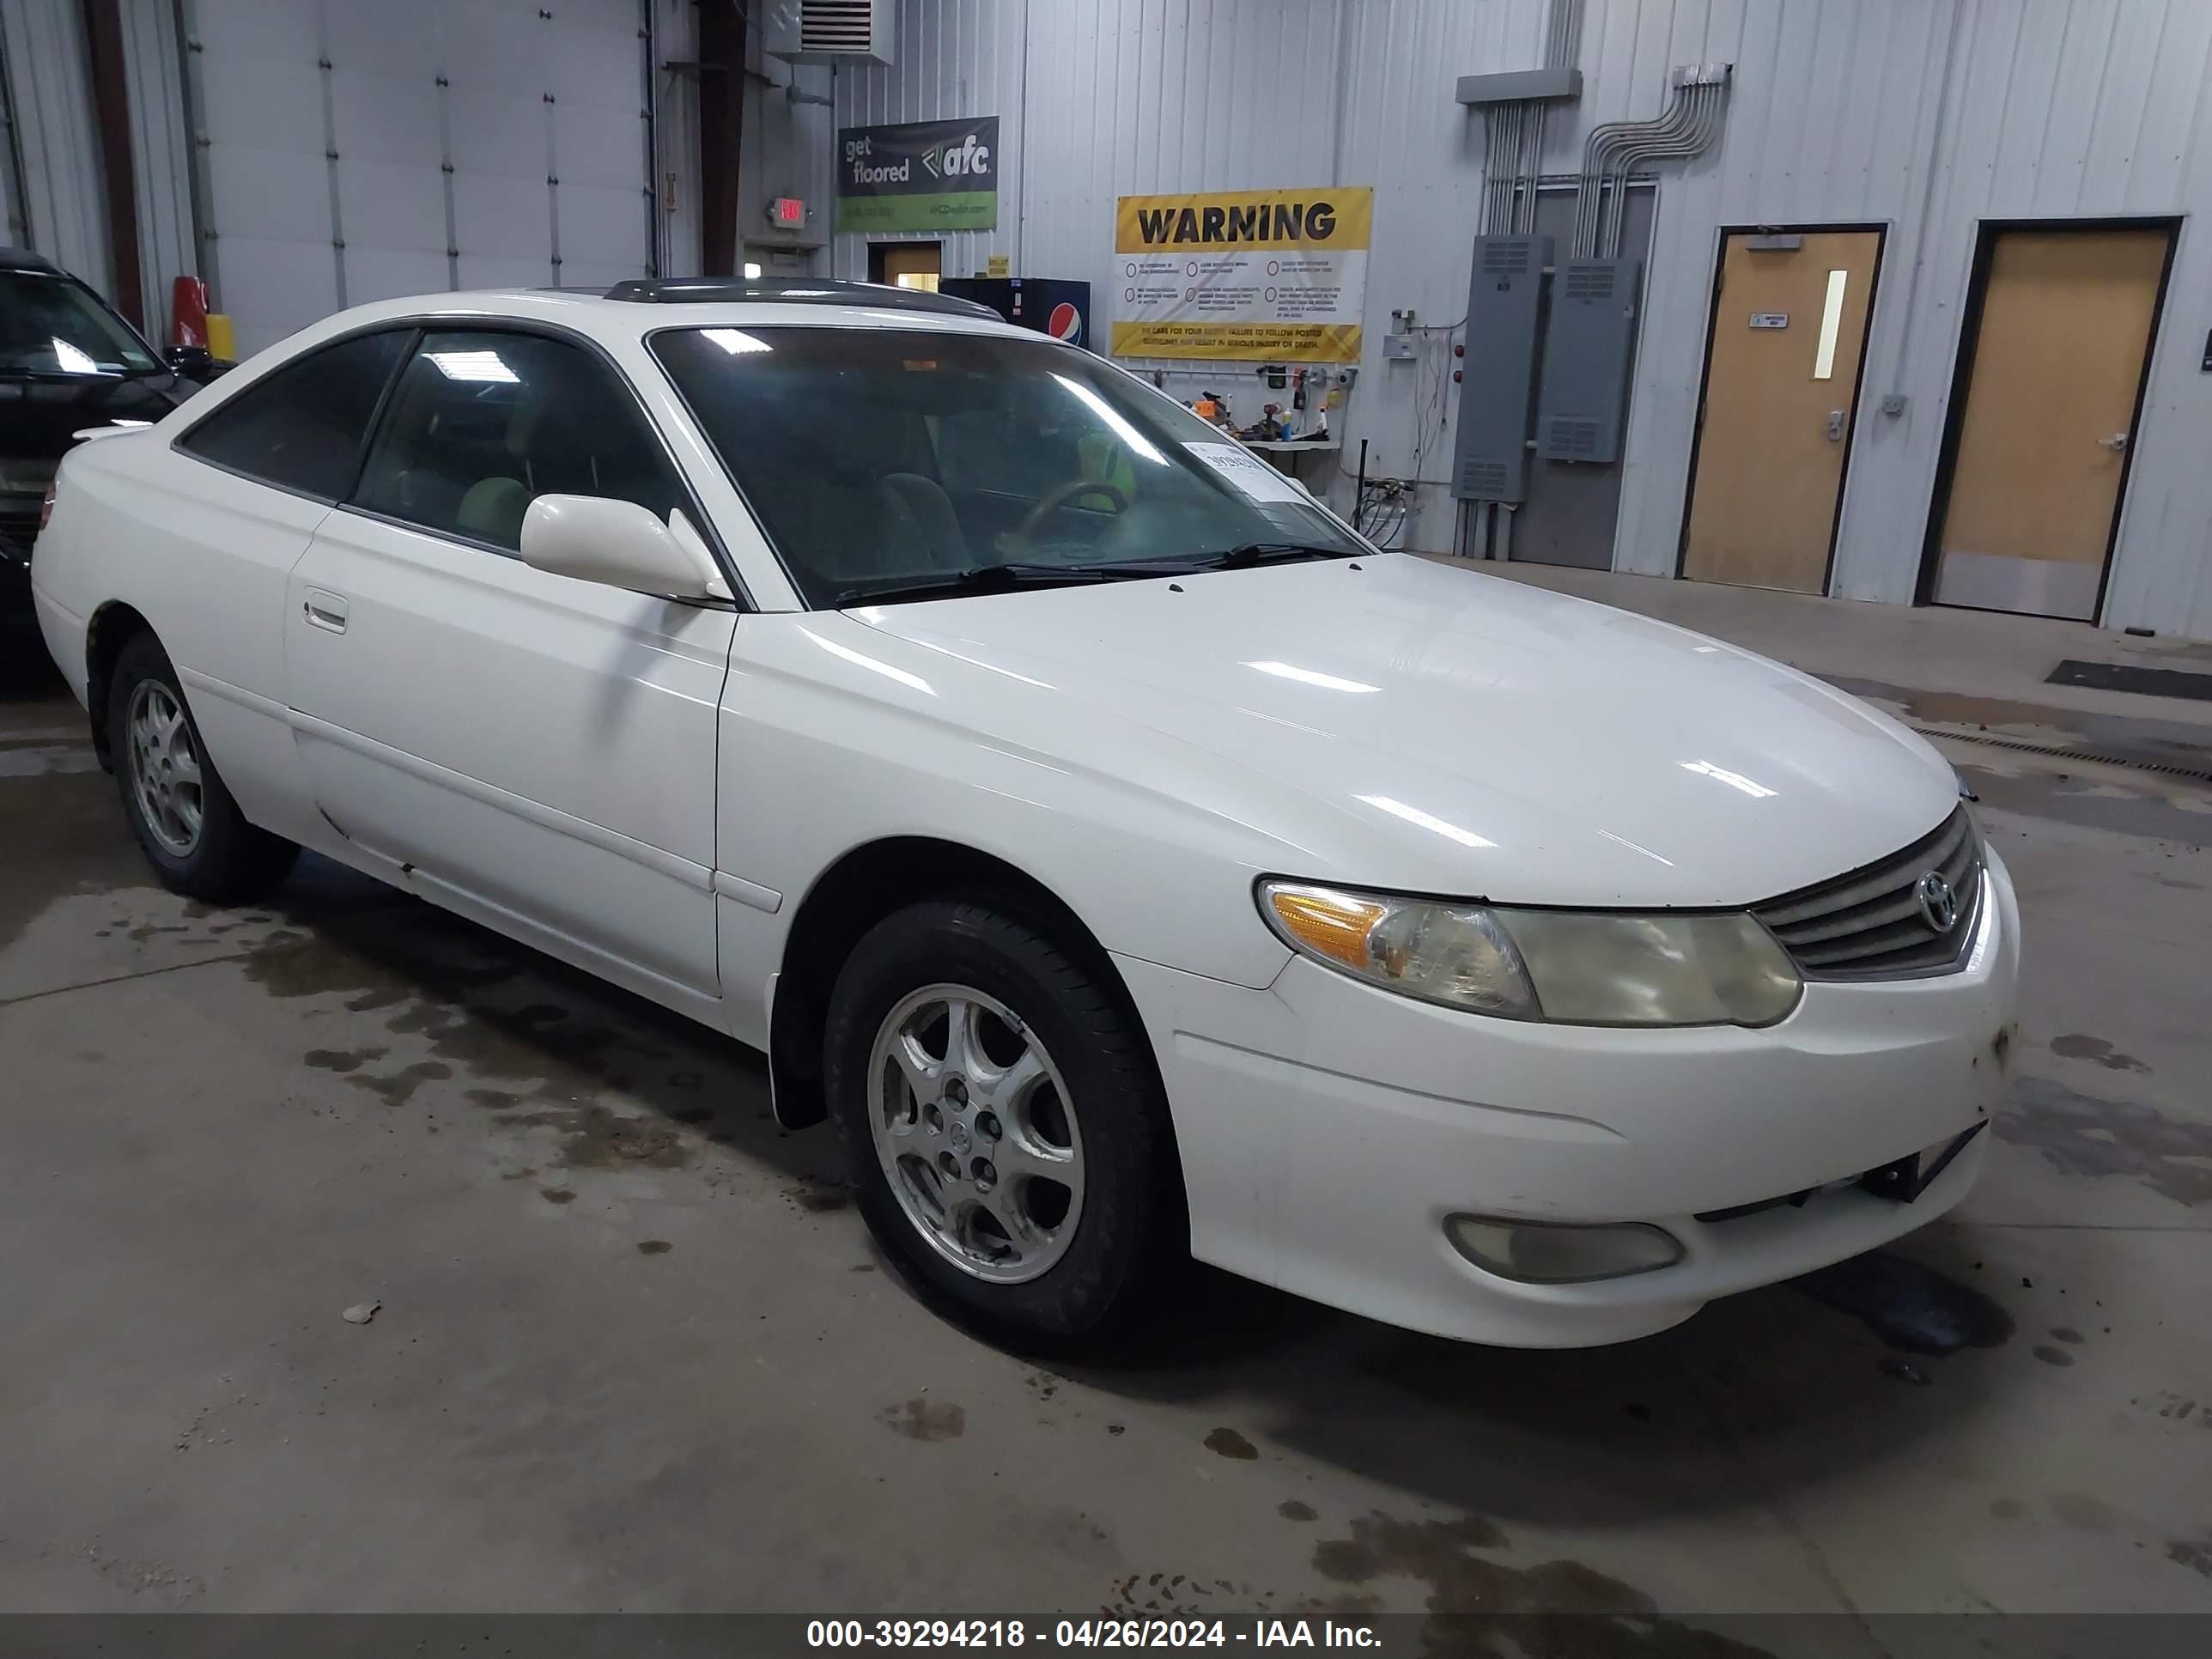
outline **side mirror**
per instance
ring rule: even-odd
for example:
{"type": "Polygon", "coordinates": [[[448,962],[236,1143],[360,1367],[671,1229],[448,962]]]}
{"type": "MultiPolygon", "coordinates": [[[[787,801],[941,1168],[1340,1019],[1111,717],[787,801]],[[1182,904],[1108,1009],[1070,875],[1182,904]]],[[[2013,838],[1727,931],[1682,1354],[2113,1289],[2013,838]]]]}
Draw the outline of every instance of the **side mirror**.
{"type": "Polygon", "coordinates": [[[679,536],[647,508],[629,501],[550,493],[533,499],[524,515],[518,550],[526,563],[554,574],[647,593],[683,599],[729,599],[729,587],[696,535],[679,536]]]}
{"type": "Polygon", "coordinates": [[[204,380],[214,378],[218,372],[217,364],[210,349],[204,345],[178,344],[168,347],[164,355],[168,368],[188,379],[204,380]]]}

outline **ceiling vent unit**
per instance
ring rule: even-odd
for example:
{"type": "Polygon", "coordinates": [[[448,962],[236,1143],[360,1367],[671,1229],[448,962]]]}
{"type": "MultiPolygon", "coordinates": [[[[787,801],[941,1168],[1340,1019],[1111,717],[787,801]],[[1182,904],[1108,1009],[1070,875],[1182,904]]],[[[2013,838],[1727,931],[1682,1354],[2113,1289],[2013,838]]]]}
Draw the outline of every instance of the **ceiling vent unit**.
{"type": "Polygon", "coordinates": [[[770,0],[764,20],[763,36],[766,52],[795,64],[892,64],[896,0],[770,0]]]}

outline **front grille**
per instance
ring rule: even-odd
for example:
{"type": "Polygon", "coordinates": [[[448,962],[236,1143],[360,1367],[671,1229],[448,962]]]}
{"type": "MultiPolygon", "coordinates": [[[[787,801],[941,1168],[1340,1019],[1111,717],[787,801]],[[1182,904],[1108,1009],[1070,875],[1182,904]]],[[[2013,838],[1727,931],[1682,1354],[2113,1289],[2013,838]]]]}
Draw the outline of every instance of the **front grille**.
{"type": "Polygon", "coordinates": [[[1778,939],[1808,979],[1860,981],[1923,976],[1957,970],[1974,932],[1983,880],[1978,838],[1963,805],[1940,828],[1902,851],[1872,865],[1755,907],[1753,914],[1778,939]],[[1938,932],[1923,912],[1917,890],[1922,878],[1931,871],[1942,873],[1955,895],[1958,921],[1949,932],[1938,932]]]}
{"type": "Polygon", "coordinates": [[[39,532],[38,514],[34,511],[27,514],[15,514],[0,507],[0,562],[27,566],[31,558],[33,542],[39,532]]]}

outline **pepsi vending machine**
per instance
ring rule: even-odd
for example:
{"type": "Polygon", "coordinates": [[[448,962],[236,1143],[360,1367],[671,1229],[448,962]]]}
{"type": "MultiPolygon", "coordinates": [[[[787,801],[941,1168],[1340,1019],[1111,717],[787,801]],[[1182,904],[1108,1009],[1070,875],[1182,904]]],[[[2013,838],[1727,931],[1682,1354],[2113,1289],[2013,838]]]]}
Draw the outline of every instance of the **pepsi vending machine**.
{"type": "Polygon", "coordinates": [[[941,278],[939,291],[986,305],[1016,325],[1049,333],[1057,338],[1095,350],[1089,337],[1091,313],[1091,283],[1080,281],[1038,278],[941,278]]]}

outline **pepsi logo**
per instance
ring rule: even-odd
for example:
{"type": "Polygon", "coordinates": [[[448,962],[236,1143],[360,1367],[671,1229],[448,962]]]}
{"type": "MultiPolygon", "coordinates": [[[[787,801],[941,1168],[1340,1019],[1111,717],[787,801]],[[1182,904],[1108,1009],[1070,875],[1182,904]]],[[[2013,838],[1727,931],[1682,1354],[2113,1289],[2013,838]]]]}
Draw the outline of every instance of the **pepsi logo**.
{"type": "Polygon", "coordinates": [[[1079,309],[1072,303],[1062,301],[1054,306],[1048,318],[1048,331],[1054,338],[1071,343],[1080,343],[1083,328],[1082,317],[1079,309]]]}

